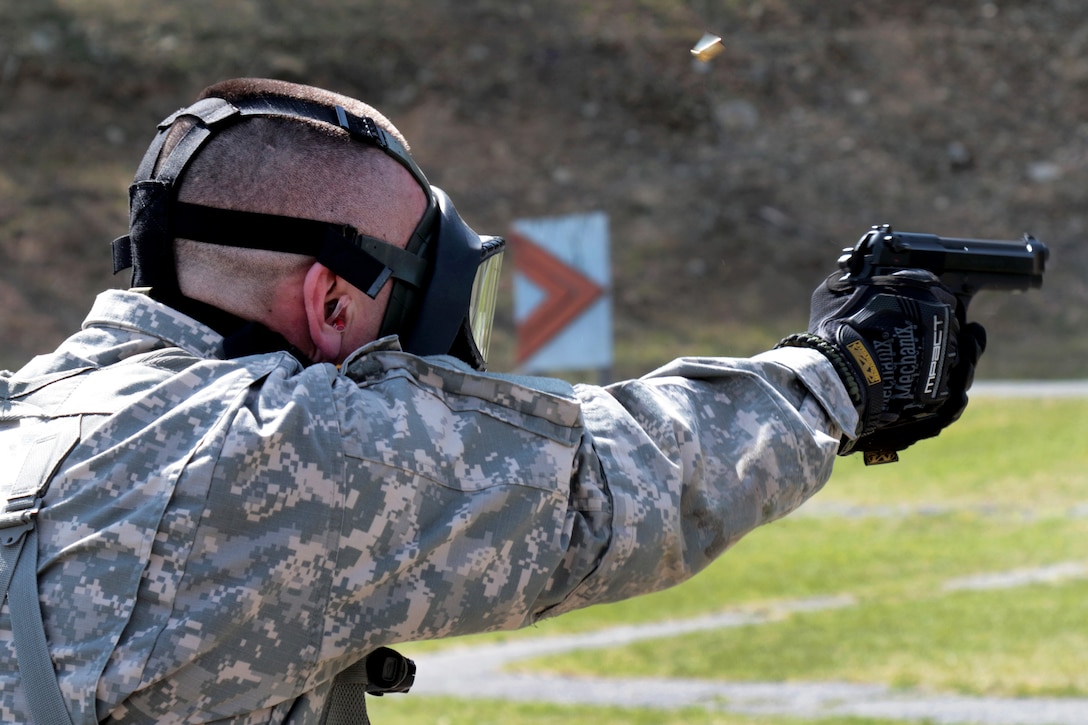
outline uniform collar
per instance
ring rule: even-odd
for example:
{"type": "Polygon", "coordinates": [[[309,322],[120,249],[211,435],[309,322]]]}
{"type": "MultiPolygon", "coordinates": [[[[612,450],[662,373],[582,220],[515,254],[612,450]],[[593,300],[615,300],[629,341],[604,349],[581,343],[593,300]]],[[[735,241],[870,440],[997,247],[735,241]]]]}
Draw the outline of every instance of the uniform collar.
{"type": "MultiPolygon", "coordinates": [[[[171,307],[153,299],[143,292],[136,290],[108,290],[98,295],[83,324],[83,329],[102,328],[127,331],[162,341],[151,345],[149,349],[168,346],[177,347],[204,358],[225,359],[224,337],[208,326],[171,307]]],[[[351,354],[349,360],[377,351],[401,351],[397,336],[388,336],[367,344],[351,354]]]]}
{"type": "Polygon", "coordinates": [[[84,331],[95,327],[125,330],[156,338],[167,346],[177,347],[204,358],[224,358],[223,336],[206,325],[172,308],[157,301],[140,291],[132,290],[108,290],[98,295],[82,326],[84,331]]]}

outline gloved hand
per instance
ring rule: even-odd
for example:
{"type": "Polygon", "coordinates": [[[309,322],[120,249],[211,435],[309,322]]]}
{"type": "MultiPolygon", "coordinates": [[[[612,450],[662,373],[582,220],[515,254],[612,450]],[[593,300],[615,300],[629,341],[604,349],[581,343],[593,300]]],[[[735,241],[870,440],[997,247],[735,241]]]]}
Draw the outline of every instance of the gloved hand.
{"type": "Polygon", "coordinates": [[[828,357],[843,380],[860,416],[856,437],[845,436],[840,447],[840,455],[864,451],[867,463],[897,460],[896,452],[922,439],[932,437],[959,418],[967,404],[966,390],[970,387],[978,360],[985,347],[985,333],[981,325],[964,323],[965,308],[932,273],[922,270],[906,270],[856,283],[838,274],[828,278],[813,294],[808,332],[786,337],[778,346],[799,346],[817,349],[828,357]]]}

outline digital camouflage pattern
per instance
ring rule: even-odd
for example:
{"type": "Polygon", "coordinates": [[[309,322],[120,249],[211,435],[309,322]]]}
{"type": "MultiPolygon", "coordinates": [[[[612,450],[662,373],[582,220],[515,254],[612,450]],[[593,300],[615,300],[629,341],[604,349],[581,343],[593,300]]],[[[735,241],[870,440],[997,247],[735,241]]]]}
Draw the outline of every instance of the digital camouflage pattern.
{"type": "MultiPolygon", "coordinates": [[[[80,332],[18,372],[0,377],[4,410],[31,404],[54,416],[81,416],[81,439],[52,483],[40,519],[40,593],[50,647],[75,722],[148,723],[316,723],[333,676],[379,645],[524,626],[548,616],[671,586],[691,576],[752,528],[784,515],[820,488],[829,475],[842,430],[853,430],[857,416],[831,366],[812,350],[782,349],[749,359],[683,359],[642,378],[602,388],[478,373],[449,358],[419,358],[400,352],[393,337],[365,346],[341,366],[303,366],[284,352],[224,361],[221,338],[208,328],[135,292],[114,290],[100,296],[80,332]]],[[[0,721],[27,721],[6,606],[0,613],[0,721]]],[[[0,442],[15,440],[20,430],[0,422],[0,442]]]]}

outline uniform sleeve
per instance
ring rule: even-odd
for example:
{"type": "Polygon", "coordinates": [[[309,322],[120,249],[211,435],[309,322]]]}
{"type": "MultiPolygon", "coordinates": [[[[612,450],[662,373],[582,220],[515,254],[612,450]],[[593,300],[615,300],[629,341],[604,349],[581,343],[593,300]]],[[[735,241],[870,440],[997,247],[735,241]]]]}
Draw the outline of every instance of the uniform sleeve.
{"type": "Polygon", "coordinates": [[[354,389],[337,395],[345,456],[344,516],[332,590],[326,655],[363,640],[375,645],[518,627],[560,612],[661,589],[690,577],[751,529],[787,513],[820,488],[829,475],[842,429],[852,429],[854,412],[831,367],[812,351],[791,348],[748,359],[683,359],[640,379],[611,386],[553,389],[527,381],[479,374],[398,353],[378,353],[348,367],[354,389]]]}
{"type": "Polygon", "coordinates": [[[854,431],[857,415],[833,369],[822,356],[809,350],[780,349],[749,359],[681,359],[645,377],[604,388],[579,387],[585,426],[572,491],[590,489],[604,492],[610,505],[605,513],[572,506],[575,536],[546,598],[553,602],[541,614],[552,615],[601,602],[614,601],[672,586],[694,575],[754,528],[788,514],[817,492],[829,477],[843,431],[854,431]]]}

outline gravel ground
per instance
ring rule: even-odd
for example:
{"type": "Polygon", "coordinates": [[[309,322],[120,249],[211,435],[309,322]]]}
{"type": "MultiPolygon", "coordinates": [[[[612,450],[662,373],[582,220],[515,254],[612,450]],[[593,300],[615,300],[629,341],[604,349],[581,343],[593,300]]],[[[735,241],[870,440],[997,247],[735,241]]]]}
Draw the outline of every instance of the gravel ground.
{"type": "Polygon", "coordinates": [[[1055,380],[1051,381],[979,381],[971,389],[972,395],[995,397],[1035,398],[1040,397],[1083,397],[1088,396],[1088,380],[1055,380]]]}

